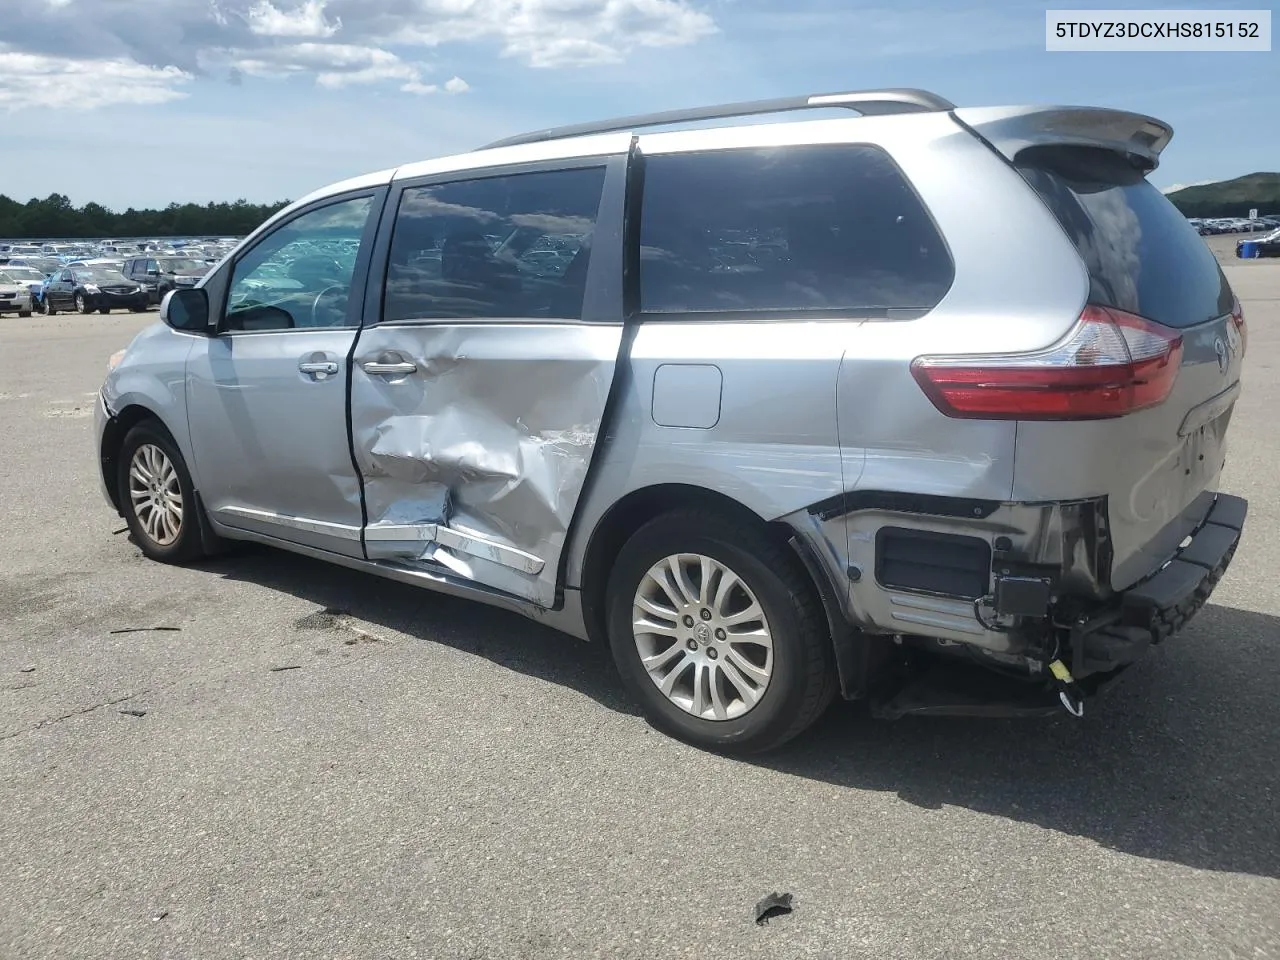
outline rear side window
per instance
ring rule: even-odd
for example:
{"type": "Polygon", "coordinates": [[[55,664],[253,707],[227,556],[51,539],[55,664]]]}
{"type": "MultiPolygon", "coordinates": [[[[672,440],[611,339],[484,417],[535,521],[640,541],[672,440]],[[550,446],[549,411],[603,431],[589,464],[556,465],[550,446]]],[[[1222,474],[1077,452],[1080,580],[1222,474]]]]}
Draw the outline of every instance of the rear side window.
{"type": "Polygon", "coordinates": [[[1118,308],[1175,328],[1188,327],[1230,313],[1233,293],[1216,259],[1195,230],[1164,195],[1116,153],[1083,147],[1029,148],[1018,156],[1018,168],[1051,210],[1085,262],[1091,281],[1090,301],[1118,308]]]}
{"type": "Polygon", "coordinates": [[[400,202],[392,238],[383,313],[384,323],[419,319],[518,318],[581,319],[594,230],[605,177],[604,167],[588,168],[502,176],[406,189],[400,202]]]}
{"type": "Polygon", "coordinates": [[[640,298],[642,311],[650,313],[819,310],[879,314],[888,309],[925,311],[937,305],[953,281],[953,262],[931,218],[899,169],[881,149],[863,145],[819,145],[815,146],[733,150],[646,157],[641,221],[640,298]]]}

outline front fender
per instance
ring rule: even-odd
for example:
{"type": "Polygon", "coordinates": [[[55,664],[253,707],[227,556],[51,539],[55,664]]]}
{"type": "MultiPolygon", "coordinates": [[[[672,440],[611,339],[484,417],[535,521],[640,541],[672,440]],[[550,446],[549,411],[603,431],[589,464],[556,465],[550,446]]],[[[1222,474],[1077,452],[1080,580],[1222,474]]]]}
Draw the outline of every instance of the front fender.
{"type": "MultiPolygon", "coordinates": [[[[107,376],[102,391],[106,419],[103,444],[113,424],[130,426],[144,412],[159,420],[174,439],[192,474],[193,483],[198,486],[188,424],[185,382],[187,359],[197,340],[195,336],[174,331],[162,324],[156,324],[141,331],[128,347],[122,360],[107,376]]],[[[111,452],[100,448],[104,458],[111,452]]]]}

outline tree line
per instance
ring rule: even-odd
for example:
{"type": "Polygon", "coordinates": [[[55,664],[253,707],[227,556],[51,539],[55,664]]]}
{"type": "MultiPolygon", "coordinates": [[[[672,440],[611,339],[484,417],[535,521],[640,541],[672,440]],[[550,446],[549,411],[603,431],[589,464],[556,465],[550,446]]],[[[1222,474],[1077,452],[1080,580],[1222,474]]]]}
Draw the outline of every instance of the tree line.
{"type": "Polygon", "coordinates": [[[92,202],[76,208],[67,196],[55,193],[44,199],[34,198],[23,204],[0,193],[0,238],[13,240],[53,238],[64,239],[118,237],[207,236],[240,236],[248,233],[290,201],[282,201],[270,204],[252,204],[241,198],[232,203],[184,204],[172,203],[160,210],[131,208],[121,213],[92,202]]]}

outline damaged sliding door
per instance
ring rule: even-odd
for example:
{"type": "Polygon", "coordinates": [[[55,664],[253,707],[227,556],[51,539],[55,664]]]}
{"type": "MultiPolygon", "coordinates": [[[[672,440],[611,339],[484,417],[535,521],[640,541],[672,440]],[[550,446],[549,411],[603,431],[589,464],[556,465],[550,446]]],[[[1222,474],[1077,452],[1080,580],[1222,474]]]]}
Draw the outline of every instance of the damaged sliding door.
{"type": "Polygon", "coordinates": [[[627,159],[620,156],[409,181],[393,191],[392,210],[374,257],[384,267],[381,314],[361,330],[354,355],[351,395],[352,440],[365,496],[367,557],[448,574],[547,606],[554,604],[561,555],[603,421],[623,334],[621,285],[622,227],[627,159]]]}

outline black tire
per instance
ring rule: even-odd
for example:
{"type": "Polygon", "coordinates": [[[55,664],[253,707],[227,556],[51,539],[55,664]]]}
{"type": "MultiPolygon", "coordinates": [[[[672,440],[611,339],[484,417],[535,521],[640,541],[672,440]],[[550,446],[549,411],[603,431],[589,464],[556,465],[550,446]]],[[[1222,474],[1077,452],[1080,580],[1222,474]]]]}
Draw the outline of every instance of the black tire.
{"type": "Polygon", "coordinates": [[[87,297],[82,293],[76,293],[74,297],[74,304],[76,311],[83,315],[91,313],[93,309],[87,297]]]}
{"type": "Polygon", "coordinates": [[[196,512],[199,508],[190,475],[180,452],[167,431],[156,420],[144,420],[133,427],[126,436],[117,459],[117,496],[133,540],[148,559],[178,565],[204,556],[200,519],[196,512]],[[134,504],[130,491],[130,473],[135,453],[147,444],[158,447],[170,461],[176,474],[182,502],[182,514],[177,537],[170,543],[160,543],[147,532],[134,504]]]}
{"type": "Polygon", "coordinates": [[[821,601],[802,564],[785,545],[774,540],[763,527],[700,510],[674,511],[651,520],[630,538],[619,553],[609,580],[607,599],[608,633],[613,656],[624,683],[656,729],[700,748],[737,753],[759,753],[779,747],[807,729],[829,707],[837,688],[833,649],[821,601]],[[645,575],[657,562],[676,554],[700,554],[731,570],[756,597],[768,623],[773,649],[772,674],[758,702],[739,716],[723,720],[703,719],[676,705],[661,691],[643,666],[632,627],[634,597],[645,575]]]}
{"type": "Polygon", "coordinates": [[[50,299],[46,296],[43,302],[43,313],[47,316],[57,316],[57,311],[50,299]]]}
{"type": "Polygon", "coordinates": [[[99,307],[98,312],[103,315],[107,315],[111,312],[110,307],[99,307]]]}
{"type": "Polygon", "coordinates": [[[28,310],[19,311],[17,315],[21,318],[30,318],[32,315],[32,310],[28,309],[28,310]]]}

